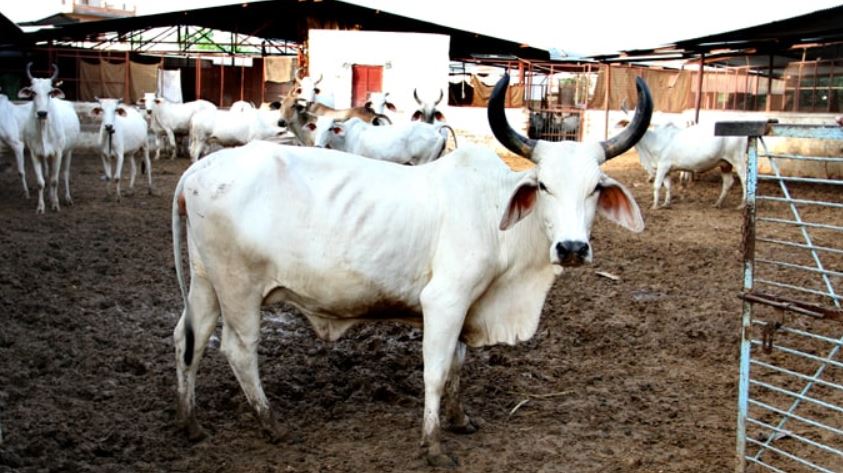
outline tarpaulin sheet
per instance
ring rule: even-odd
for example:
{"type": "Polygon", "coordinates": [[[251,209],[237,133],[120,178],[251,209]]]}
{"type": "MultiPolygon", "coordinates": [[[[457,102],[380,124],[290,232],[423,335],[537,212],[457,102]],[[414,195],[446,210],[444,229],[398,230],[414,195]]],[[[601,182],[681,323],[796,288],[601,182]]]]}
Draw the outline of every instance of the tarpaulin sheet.
{"type": "Polygon", "coordinates": [[[293,80],[296,66],[296,58],[292,56],[283,56],[279,57],[265,57],[264,77],[264,81],[268,81],[282,83],[293,80]]]}
{"type": "Polygon", "coordinates": [[[158,69],[158,73],[157,86],[158,96],[166,99],[171,102],[179,103],[183,102],[183,99],[181,85],[181,69],[171,70],[158,69]]]}

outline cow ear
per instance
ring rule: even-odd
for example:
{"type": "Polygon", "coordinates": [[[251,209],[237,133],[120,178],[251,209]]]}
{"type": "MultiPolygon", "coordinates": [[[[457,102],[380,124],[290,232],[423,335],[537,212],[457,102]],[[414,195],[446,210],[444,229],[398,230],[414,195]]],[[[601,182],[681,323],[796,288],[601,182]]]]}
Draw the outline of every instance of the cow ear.
{"type": "Polygon", "coordinates": [[[601,179],[601,187],[600,194],[598,198],[597,210],[602,216],[615,223],[633,232],[638,233],[642,232],[645,226],[639,206],[629,191],[623,185],[611,178],[604,175],[601,179]]]}
{"type": "Polygon", "coordinates": [[[411,121],[417,121],[421,120],[422,116],[422,112],[417,110],[411,117],[411,121]]]}
{"type": "Polygon", "coordinates": [[[389,110],[393,112],[397,112],[397,109],[395,105],[389,102],[385,102],[385,107],[389,110]]]}
{"type": "Polygon", "coordinates": [[[500,223],[499,229],[504,231],[510,228],[533,211],[537,201],[538,193],[538,181],[535,171],[530,171],[518,184],[515,190],[510,198],[500,223]]]}
{"type": "Polygon", "coordinates": [[[33,92],[31,88],[30,87],[26,87],[21,89],[18,91],[18,98],[27,99],[32,98],[33,94],[33,92]]]}

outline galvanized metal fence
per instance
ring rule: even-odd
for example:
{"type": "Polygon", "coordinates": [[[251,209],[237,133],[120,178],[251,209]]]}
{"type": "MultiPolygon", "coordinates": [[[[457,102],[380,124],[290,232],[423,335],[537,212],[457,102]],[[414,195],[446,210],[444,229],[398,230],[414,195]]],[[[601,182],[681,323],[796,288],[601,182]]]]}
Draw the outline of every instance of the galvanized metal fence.
{"type": "Polygon", "coordinates": [[[715,129],[716,135],[749,136],[747,198],[743,234],[744,277],[738,400],[736,472],[843,472],[843,359],[840,355],[843,340],[843,179],[784,176],[781,168],[789,162],[843,163],[843,157],[825,157],[769,153],[762,137],[808,138],[840,141],[843,156],[843,128],[836,126],[805,126],[758,122],[720,122],[715,129]]]}

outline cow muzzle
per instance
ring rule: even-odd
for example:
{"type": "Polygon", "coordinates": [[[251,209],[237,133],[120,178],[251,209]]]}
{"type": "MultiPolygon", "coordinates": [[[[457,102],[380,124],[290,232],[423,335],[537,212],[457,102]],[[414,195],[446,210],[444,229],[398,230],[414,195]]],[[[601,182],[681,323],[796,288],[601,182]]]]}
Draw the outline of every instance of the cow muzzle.
{"type": "Polygon", "coordinates": [[[574,241],[566,240],[556,244],[556,253],[558,258],[559,264],[565,267],[576,267],[584,264],[590,262],[590,247],[588,243],[580,241],[574,241]]]}
{"type": "Polygon", "coordinates": [[[105,125],[104,127],[105,131],[109,134],[113,134],[115,130],[114,129],[113,125],[105,125]]]}
{"type": "Polygon", "coordinates": [[[37,111],[37,117],[38,119],[43,120],[47,119],[48,113],[47,111],[37,111]]]}

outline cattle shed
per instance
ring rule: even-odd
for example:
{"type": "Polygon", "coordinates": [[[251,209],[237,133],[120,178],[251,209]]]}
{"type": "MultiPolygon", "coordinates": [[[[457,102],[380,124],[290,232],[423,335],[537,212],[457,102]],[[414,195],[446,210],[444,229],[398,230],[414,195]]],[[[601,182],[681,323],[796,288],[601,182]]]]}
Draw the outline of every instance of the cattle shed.
{"type": "MultiPolygon", "coordinates": [[[[446,53],[448,59],[467,58],[484,55],[539,59],[548,59],[547,51],[526,45],[421,21],[334,0],[322,1],[271,0],[159,14],[59,25],[24,34],[9,22],[10,44],[6,46],[0,73],[0,84],[13,95],[20,86],[19,78],[27,62],[33,61],[35,73],[46,73],[50,63],[56,63],[62,71],[68,99],[90,100],[95,93],[89,88],[97,87],[111,95],[119,94],[125,99],[134,100],[155,74],[144,68],[181,71],[182,100],[205,98],[226,107],[236,100],[263,102],[279,92],[279,83],[292,79],[282,75],[290,71],[289,62],[304,71],[308,69],[309,47],[308,35],[311,30],[331,30],[435,34],[450,38],[446,53]],[[94,83],[82,86],[80,82],[94,83]]],[[[408,49],[402,52],[402,57],[419,57],[422,51],[408,49]]]]}

